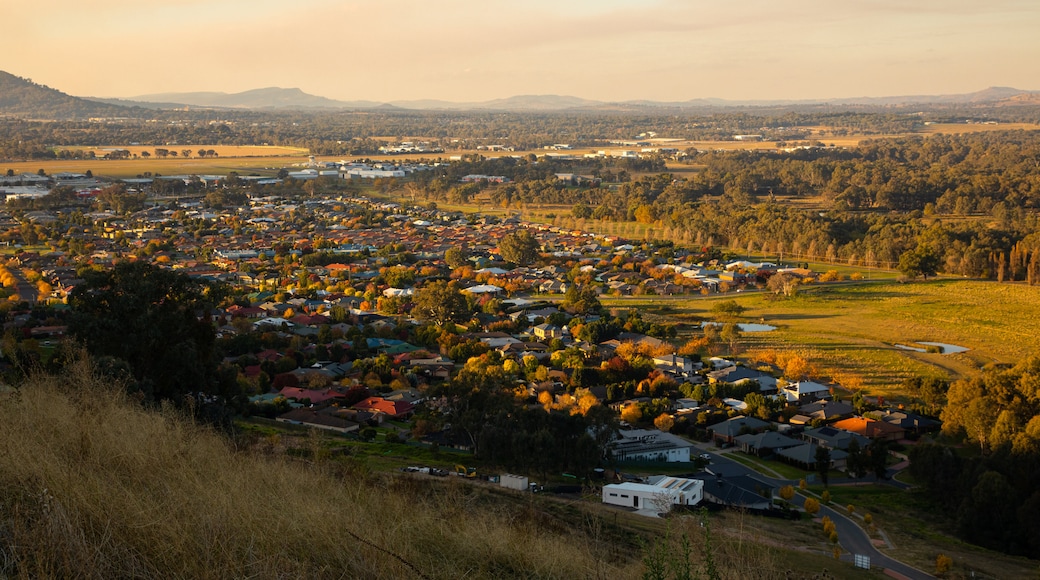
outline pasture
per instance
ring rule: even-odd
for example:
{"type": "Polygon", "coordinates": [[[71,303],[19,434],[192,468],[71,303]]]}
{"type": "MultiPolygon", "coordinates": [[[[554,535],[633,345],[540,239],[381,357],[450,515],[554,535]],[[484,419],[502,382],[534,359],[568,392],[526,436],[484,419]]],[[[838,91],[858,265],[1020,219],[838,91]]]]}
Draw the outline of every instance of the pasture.
{"type": "Polygon", "coordinates": [[[132,178],[147,173],[165,175],[193,174],[198,175],[212,174],[223,175],[233,171],[243,174],[275,175],[278,169],[307,161],[308,150],[301,148],[266,146],[197,145],[162,146],[167,150],[179,152],[176,157],[158,158],[154,157],[155,146],[66,147],[62,149],[94,151],[97,157],[103,156],[109,149],[124,149],[139,157],[128,159],[108,159],[78,160],[72,159],[14,161],[0,162],[0,171],[12,170],[16,173],[35,173],[42,168],[49,175],[62,172],[84,173],[89,170],[96,176],[115,179],[132,178]],[[194,152],[200,149],[213,150],[218,156],[202,158],[195,157],[194,152]],[[193,152],[193,157],[187,158],[180,155],[180,151],[188,149],[193,152]],[[141,157],[141,153],[146,151],[154,156],[146,158],[141,157]]]}
{"type": "Polygon", "coordinates": [[[1033,313],[1040,309],[1040,292],[1035,287],[982,281],[938,280],[907,284],[884,282],[806,287],[793,299],[777,299],[765,292],[718,295],[707,297],[652,297],[604,298],[607,307],[637,307],[652,319],[683,324],[680,340],[687,338],[700,321],[715,319],[711,308],[720,301],[733,300],[747,308],[740,321],[763,322],[778,327],[774,332],[744,333],[742,343],[746,359],[769,349],[803,351],[819,368],[823,377],[858,377],[871,395],[897,395],[902,381],[912,376],[942,376],[955,379],[976,375],[985,364],[1014,362],[1040,352],[1040,335],[1032,329],[1033,313]],[[921,341],[938,342],[970,348],[966,353],[943,354],[903,350],[894,345],[921,341]]]}

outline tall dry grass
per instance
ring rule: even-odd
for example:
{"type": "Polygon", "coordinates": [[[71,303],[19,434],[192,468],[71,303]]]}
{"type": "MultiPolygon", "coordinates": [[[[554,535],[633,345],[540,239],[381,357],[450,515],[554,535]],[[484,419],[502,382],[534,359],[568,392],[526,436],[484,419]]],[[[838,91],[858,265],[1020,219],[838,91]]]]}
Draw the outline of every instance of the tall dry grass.
{"type": "Polygon", "coordinates": [[[639,554],[620,555],[610,550],[610,542],[565,525],[521,500],[497,501],[499,492],[466,484],[370,474],[334,460],[311,464],[235,450],[229,440],[195,425],[170,408],[147,412],[126,399],[117,388],[104,384],[83,361],[63,377],[36,378],[0,401],[0,556],[0,576],[83,578],[155,577],[194,578],[345,578],[554,578],[622,578],[639,576],[639,554]]]}
{"type": "MultiPolygon", "coordinates": [[[[118,385],[106,384],[86,359],[72,363],[61,377],[36,377],[0,399],[0,577],[47,578],[513,578],[620,579],[645,577],[643,542],[671,535],[662,548],[676,558],[675,533],[687,533],[694,543],[690,561],[692,570],[703,572],[707,554],[696,517],[665,522],[626,515],[593,503],[562,501],[454,480],[371,473],[358,461],[315,453],[308,463],[264,450],[264,444],[237,450],[232,440],[194,424],[171,407],[147,411],[126,397],[118,385]]],[[[791,561],[777,542],[739,538],[721,530],[712,552],[721,579],[786,577],[791,561]]],[[[801,554],[796,560],[812,571],[819,567],[801,554]]]]}

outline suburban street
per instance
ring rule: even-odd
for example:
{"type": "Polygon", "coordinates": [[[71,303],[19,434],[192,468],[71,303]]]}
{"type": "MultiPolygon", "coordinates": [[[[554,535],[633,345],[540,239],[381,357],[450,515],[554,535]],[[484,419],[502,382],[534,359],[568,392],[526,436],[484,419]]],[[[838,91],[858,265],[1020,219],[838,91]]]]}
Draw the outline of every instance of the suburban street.
{"type": "MultiPolygon", "coordinates": [[[[838,532],[839,542],[844,549],[852,554],[869,556],[872,567],[878,567],[897,573],[914,580],[934,579],[932,575],[894,559],[877,550],[866,532],[855,522],[845,515],[821,504],[820,517],[829,516],[834,523],[838,532]]],[[[760,479],[777,487],[793,485],[797,491],[798,481],[767,476],[727,457],[728,452],[718,453],[716,449],[701,443],[700,452],[706,452],[712,457],[708,469],[714,468],[725,474],[744,474],[760,479]]],[[[807,497],[797,492],[791,502],[801,507],[807,497]]],[[[845,556],[842,560],[852,562],[852,556],[845,556]]]]}

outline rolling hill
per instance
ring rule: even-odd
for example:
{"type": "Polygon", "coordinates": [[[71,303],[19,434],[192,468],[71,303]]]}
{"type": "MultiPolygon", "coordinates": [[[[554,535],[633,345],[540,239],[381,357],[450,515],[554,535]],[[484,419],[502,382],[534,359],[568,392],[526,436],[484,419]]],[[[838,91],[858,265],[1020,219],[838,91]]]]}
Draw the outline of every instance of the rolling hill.
{"type": "Polygon", "coordinates": [[[35,83],[28,79],[19,77],[0,70],[0,115],[55,120],[92,118],[101,117],[127,117],[140,116],[144,111],[139,108],[127,107],[97,102],[82,98],[71,96],[55,89],[35,83]]]}

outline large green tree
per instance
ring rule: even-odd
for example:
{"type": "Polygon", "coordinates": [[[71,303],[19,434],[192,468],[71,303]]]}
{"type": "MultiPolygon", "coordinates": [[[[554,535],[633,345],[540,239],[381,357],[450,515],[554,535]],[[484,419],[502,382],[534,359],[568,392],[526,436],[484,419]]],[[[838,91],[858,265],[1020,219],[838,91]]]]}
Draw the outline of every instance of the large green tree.
{"type": "Polygon", "coordinates": [[[84,276],[84,283],[76,287],[70,298],[72,313],[69,327],[70,333],[83,342],[92,355],[124,362],[132,375],[131,388],[139,390],[148,401],[169,400],[183,404],[190,395],[232,395],[220,386],[227,384],[220,375],[215,354],[215,331],[209,315],[224,295],[220,287],[142,262],[121,262],[109,271],[88,271],[84,276]]]}
{"type": "Polygon", "coordinates": [[[502,258],[508,262],[522,266],[530,265],[538,256],[538,243],[534,236],[527,230],[522,229],[512,233],[505,235],[499,243],[498,251],[502,258]]]}
{"type": "Polygon", "coordinates": [[[421,320],[441,325],[451,322],[462,322],[468,319],[471,313],[468,302],[455,282],[434,281],[425,285],[415,293],[414,304],[412,314],[421,320]]]}
{"type": "Polygon", "coordinates": [[[922,277],[925,279],[936,274],[940,265],[940,258],[931,247],[922,245],[913,250],[906,251],[900,256],[899,263],[899,269],[906,277],[913,278],[922,277]]]}

